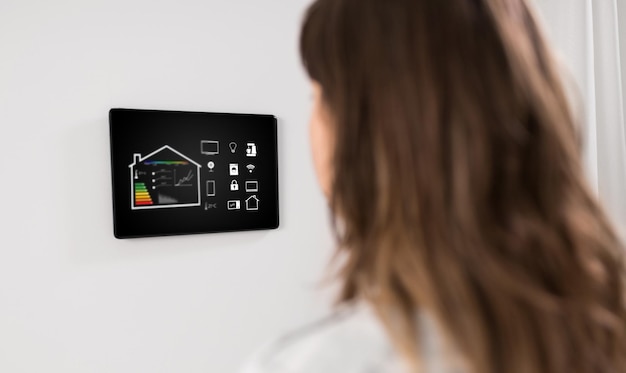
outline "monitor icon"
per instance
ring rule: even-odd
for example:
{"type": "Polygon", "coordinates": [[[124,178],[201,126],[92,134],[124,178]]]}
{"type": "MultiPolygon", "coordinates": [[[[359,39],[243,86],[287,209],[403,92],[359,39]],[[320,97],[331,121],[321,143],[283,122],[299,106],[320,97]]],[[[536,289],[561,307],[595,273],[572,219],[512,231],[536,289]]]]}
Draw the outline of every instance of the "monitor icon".
{"type": "Polygon", "coordinates": [[[258,181],[245,181],[245,191],[248,192],[258,192],[259,187],[258,185],[258,181]]]}
{"type": "Polygon", "coordinates": [[[219,153],[219,141],[206,140],[202,140],[204,141],[201,141],[201,153],[205,155],[218,155],[219,153]]]}

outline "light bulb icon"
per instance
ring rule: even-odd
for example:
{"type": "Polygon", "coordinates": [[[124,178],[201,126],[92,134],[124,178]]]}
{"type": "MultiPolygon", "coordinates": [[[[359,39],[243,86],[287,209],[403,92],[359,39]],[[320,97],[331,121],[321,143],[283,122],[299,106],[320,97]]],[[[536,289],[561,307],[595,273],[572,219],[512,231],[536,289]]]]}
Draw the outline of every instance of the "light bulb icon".
{"type": "Polygon", "coordinates": [[[231,151],[231,153],[235,153],[237,146],[238,145],[234,142],[231,142],[229,145],[229,147],[231,151]]]}

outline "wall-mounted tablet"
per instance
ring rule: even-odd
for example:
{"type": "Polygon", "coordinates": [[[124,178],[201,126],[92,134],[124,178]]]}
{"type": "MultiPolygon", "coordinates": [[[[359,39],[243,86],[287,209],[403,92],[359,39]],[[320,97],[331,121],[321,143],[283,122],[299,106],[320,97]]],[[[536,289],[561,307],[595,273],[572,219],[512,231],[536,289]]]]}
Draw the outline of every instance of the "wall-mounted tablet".
{"type": "Polygon", "coordinates": [[[277,121],[273,115],[232,114],[128,109],[110,109],[110,127],[114,228],[114,237],[125,238],[238,231],[247,230],[274,229],[279,226],[277,147],[277,121]]]}

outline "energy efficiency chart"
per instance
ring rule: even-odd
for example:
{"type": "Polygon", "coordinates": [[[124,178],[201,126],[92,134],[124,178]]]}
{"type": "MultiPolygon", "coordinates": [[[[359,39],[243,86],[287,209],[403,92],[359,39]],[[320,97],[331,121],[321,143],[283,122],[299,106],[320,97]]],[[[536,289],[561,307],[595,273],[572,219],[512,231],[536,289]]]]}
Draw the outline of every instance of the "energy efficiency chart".
{"type": "Polygon", "coordinates": [[[128,166],[130,170],[131,200],[131,210],[150,209],[195,207],[201,205],[201,184],[200,175],[201,165],[169,146],[166,145],[143,157],[140,153],[133,154],[133,162],[128,166]]]}

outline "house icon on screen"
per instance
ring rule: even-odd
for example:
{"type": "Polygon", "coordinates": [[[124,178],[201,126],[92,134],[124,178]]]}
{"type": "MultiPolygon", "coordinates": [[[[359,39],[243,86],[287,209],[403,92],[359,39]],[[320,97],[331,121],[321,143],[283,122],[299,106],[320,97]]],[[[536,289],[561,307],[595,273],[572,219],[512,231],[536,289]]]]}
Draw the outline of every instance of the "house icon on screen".
{"type": "Polygon", "coordinates": [[[201,205],[200,169],[201,165],[169,146],[166,145],[145,156],[138,153],[133,154],[133,163],[129,164],[130,178],[131,210],[192,207],[201,205]]]}
{"type": "Polygon", "coordinates": [[[259,209],[259,199],[255,196],[257,195],[253,195],[245,200],[246,207],[246,211],[247,210],[255,211],[259,209]]]}

